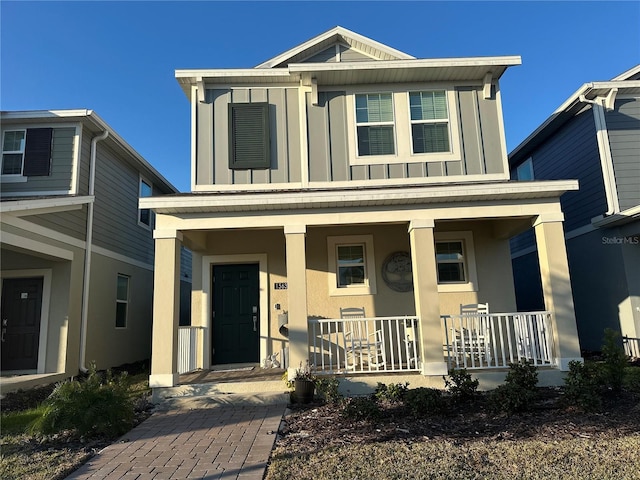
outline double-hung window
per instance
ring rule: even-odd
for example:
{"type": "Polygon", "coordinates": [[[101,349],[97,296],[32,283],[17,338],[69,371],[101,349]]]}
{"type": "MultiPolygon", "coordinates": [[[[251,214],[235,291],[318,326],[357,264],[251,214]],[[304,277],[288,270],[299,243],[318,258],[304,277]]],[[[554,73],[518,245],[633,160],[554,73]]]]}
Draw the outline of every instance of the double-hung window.
{"type": "MultiPolygon", "coordinates": [[[[140,178],[139,191],[139,198],[149,197],[152,196],[153,190],[151,182],[149,182],[142,178],[140,178]]],[[[151,228],[151,209],[139,209],[139,216],[138,220],[140,225],[151,228]]]]}
{"type": "Polygon", "coordinates": [[[393,101],[393,93],[368,93],[366,94],[356,94],[355,99],[358,156],[395,155],[395,135],[393,101]]]}
{"type": "Polygon", "coordinates": [[[368,235],[345,236],[327,237],[329,272],[329,294],[333,296],[338,295],[349,295],[376,294],[375,263],[373,247],[373,237],[368,235]]]}
{"type": "Polygon", "coordinates": [[[410,92],[409,96],[411,125],[412,149],[413,154],[450,152],[449,119],[447,104],[447,93],[443,90],[431,91],[410,92]]]}
{"type": "Polygon", "coordinates": [[[2,160],[1,175],[22,175],[23,163],[26,139],[26,130],[15,130],[13,131],[7,131],[4,133],[2,154],[2,160]]]}
{"type": "Polygon", "coordinates": [[[8,130],[4,132],[2,142],[2,157],[0,169],[0,173],[8,181],[26,181],[26,177],[43,176],[50,176],[50,170],[53,130],[52,128],[30,128],[26,129],[8,130]]]}
{"type": "Polygon", "coordinates": [[[116,315],[115,324],[116,328],[126,328],[127,324],[127,318],[129,298],[129,282],[130,278],[126,275],[118,274],[117,278],[116,301],[116,315]]]}
{"type": "Polygon", "coordinates": [[[457,231],[455,232],[435,232],[436,269],[439,292],[453,292],[476,291],[478,283],[473,236],[472,231],[457,231]]]}
{"type": "Polygon", "coordinates": [[[336,254],[337,258],[337,283],[339,288],[348,287],[352,285],[357,286],[365,285],[366,276],[365,249],[365,244],[354,244],[352,245],[338,245],[336,254]]]}
{"type": "Polygon", "coordinates": [[[458,240],[446,241],[436,242],[436,251],[437,269],[438,283],[466,283],[467,276],[465,270],[465,257],[464,253],[463,242],[458,240]]]}

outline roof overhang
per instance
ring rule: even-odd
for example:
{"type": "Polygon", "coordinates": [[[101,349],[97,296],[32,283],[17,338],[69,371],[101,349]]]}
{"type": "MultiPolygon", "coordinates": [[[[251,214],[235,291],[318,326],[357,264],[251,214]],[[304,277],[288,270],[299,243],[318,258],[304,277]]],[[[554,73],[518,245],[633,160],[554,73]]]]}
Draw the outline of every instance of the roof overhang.
{"type": "Polygon", "coordinates": [[[477,81],[479,85],[484,84],[488,74],[493,81],[499,79],[510,66],[521,65],[521,56],[499,56],[497,57],[473,57],[457,58],[382,60],[358,62],[308,63],[290,64],[286,67],[266,69],[198,69],[176,70],[175,75],[185,94],[191,99],[191,86],[212,84],[229,85],[286,83],[299,84],[303,79],[314,78],[319,86],[364,84],[372,83],[477,81]]]}
{"type": "Polygon", "coordinates": [[[19,217],[32,215],[56,213],[81,209],[85,204],[94,203],[94,196],[46,196],[44,197],[2,198],[0,202],[0,213],[19,217]]]}
{"type": "Polygon", "coordinates": [[[625,94],[636,95],[640,94],[640,80],[592,82],[584,84],[561,105],[535,130],[509,154],[509,161],[510,165],[518,163],[540,144],[548,138],[577,113],[588,106],[598,98],[604,98],[606,108],[612,108],[615,96],[625,94]]]}
{"type": "Polygon", "coordinates": [[[375,188],[362,188],[319,190],[274,191],[252,192],[196,193],[140,198],[139,208],[149,208],[160,214],[284,211],[289,210],[311,209],[416,205],[421,205],[464,202],[525,200],[559,198],[564,192],[578,190],[578,182],[573,180],[526,182],[514,181],[468,184],[457,184],[442,186],[426,186],[375,188]]]}

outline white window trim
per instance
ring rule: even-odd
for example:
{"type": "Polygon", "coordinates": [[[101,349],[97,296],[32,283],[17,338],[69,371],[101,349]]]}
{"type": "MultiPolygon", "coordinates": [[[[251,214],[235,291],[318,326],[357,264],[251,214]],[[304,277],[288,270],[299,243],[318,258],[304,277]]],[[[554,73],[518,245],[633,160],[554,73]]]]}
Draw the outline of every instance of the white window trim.
{"type": "Polygon", "coordinates": [[[526,181],[531,181],[535,180],[535,174],[533,166],[533,162],[532,157],[529,157],[519,165],[516,168],[516,178],[517,180],[526,181]],[[520,178],[521,172],[526,168],[530,169],[531,177],[532,178],[528,179],[523,180],[520,178]]]}
{"type": "Polygon", "coordinates": [[[330,296],[372,295],[376,293],[376,281],[375,260],[373,235],[352,235],[350,236],[331,236],[327,237],[328,258],[328,287],[330,296]],[[338,245],[348,245],[350,244],[363,244],[365,252],[365,281],[364,285],[342,287],[338,287],[337,276],[337,258],[336,253],[338,245]]]}
{"type": "Polygon", "coordinates": [[[346,92],[346,106],[349,165],[362,165],[456,161],[461,161],[461,144],[459,130],[459,118],[455,90],[452,86],[430,85],[412,85],[392,89],[364,87],[351,89],[346,92]],[[366,93],[393,93],[394,121],[395,155],[358,156],[357,147],[357,135],[355,95],[366,93]],[[431,91],[442,90],[446,91],[448,114],[450,152],[412,153],[411,122],[409,104],[409,92],[431,91]]]}
{"type": "Polygon", "coordinates": [[[127,279],[127,296],[126,300],[122,300],[118,299],[117,288],[117,280],[116,283],[116,306],[119,304],[124,303],[126,304],[125,319],[125,326],[118,326],[117,323],[117,308],[116,308],[115,323],[115,330],[123,330],[128,328],[128,321],[130,298],[130,286],[131,278],[129,275],[118,273],[117,275],[117,279],[122,277],[127,279]]]}
{"type": "MultiPolygon", "coordinates": [[[[455,292],[461,292],[478,291],[477,270],[475,256],[475,250],[473,240],[473,235],[471,231],[461,231],[459,232],[435,232],[434,237],[435,242],[446,241],[461,241],[463,246],[463,259],[467,281],[459,283],[438,283],[438,293],[455,292]]],[[[437,258],[436,260],[436,268],[437,266],[437,258]]]]}
{"type": "MultiPolygon", "coordinates": [[[[427,89],[411,89],[406,94],[410,141],[409,146],[412,156],[420,158],[423,162],[437,157],[439,162],[443,158],[448,161],[451,157],[455,157],[454,148],[454,125],[456,130],[455,134],[458,135],[458,122],[452,122],[452,105],[455,105],[455,96],[453,91],[448,89],[440,89],[431,88],[427,89]],[[435,152],[413,153],[413,141],[412,128],[413,124],[435,124],[446,122],[448,126],[449,144],[449,152],[435,152]],[[442,119],[426,120],[412,120],[410,108],[410,93],[431,92],[444,90],[447,103],[447,116],[446,120],[442,119]]],[[[459,145],[456,146],[459,151],[459,145]]]]}
{"type": "MultiPolygon", "coordinates": [[[[137,221],[138,225],[147,230],[153,230],[153,211],[150,209],[142,209],[138,208],[137,213],[137,221]],[[142,211],[144,210],[149,210],[149,225],[145,224],[141,219],[142,211]]],[[[147,178],[139,174],[138,191],[138,199],[142,198],[142,184],[143,182],[147,184],[151,187],[151,195],[153,195],[153,183],[147,178]]]]}
{"type": "Polygon", "coordinates": [[[23,176],[24,165],[26,145],[27,129],[25,128],[8,128],[3,131],[1,139],[2,143],[2,147],[4,147],[4,143],[5,135],[9,132],[24,132],[24,147],[21,152],[17,151],[8,151],[6,152],[2,149],[0,153],[0,178],[2,182],[7,183],[19,183],[27,181],[27,177],[23,176]],[[1,173],[3,166],[3,157],[5,153],[22,153],[21,170],[19,174],[3,174],[1,173]]]}

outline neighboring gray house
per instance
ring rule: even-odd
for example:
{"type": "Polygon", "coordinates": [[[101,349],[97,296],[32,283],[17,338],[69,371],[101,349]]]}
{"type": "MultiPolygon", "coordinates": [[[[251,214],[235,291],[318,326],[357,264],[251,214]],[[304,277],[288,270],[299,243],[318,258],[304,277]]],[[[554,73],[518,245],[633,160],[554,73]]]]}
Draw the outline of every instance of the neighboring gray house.
{"type": "Polygon", "coordinates": [[[156,217],[151,210],[138,210],[139,197],[177,193],[176,189],[92,110],[54,110],[1,112],[1,201],[2,355],[1,362],[3,389],[9,388],[7,376],[19,374],[10,385],[51,382],[58,377],[74,375],[94,360],[100,369],[149,358],[150,354],[154,254],[153,231],[156,217]]]}
{"type": "MultiPolygon", "coordinates": [[[[580,190],[568,193],[560,199],[565,216],[565,233],[579,335],[582,348],[597,351],[602,344],[603,330],[608,327],[621,331],[623,335],[638,338],[640,334],[640,64],[609,81],[585,83],[509,155],[512,179],[533,180],[579,179],[580,190]]],[[[537,252],[532,236],[526,233],[512,240],[512,253],[517,302],[520,310],[538,309],[543,304],[538,272],[537,252]]]]}

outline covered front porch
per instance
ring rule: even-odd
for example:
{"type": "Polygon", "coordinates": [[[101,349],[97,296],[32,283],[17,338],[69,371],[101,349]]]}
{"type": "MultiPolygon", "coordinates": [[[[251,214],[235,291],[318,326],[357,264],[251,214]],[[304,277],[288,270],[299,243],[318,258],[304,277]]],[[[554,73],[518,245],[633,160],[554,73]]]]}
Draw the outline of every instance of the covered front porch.
{"type": "Polygon", "coordinates": [[[194,198],[150,199],[149,204],[157,211],[154,319],[151,387],[160,388],[181,384],[180,374],[199,369],[205,371],[236,357],[223,351],[230,346],[231,352],[248,350],[255,364],[286,368],[290,376],[308,363],[317,374],[336,374],[357,384],[381,380],[439,386],[450,368],[468,368],[487,378],[501,378],[510,363],[527,358],[546,372],[566,371],[569,361],[580,358],[568,270],[557,185],[546,185],[547,191],[525,200],[526,186],[509,184],[502,193],[482,199],[482,193],[465,192],[470,198],[455,202],[422,198],[421,203],[408,205],[408,191],[394,199],[339,201],[301,195],[289,199],[291,209],[264,199],[259,214],[255,203],[261,194],[246,194],[247,200],[236,196],[234,205],[211,195],[211,205],[196,204],[194,198]],[[536,237],[546,311],[517,313],[510,260],[509,238],[529,229],[536,237]],[[183,244],[193,252],[193,281],[191,326],[178,326],[180,249],[183,244]],[[224,324],[226,290],[231,300],[235,290],[248,292],[253,300],[230,315],[239,320],[224,324]],[[490,303],[490,311],[474,315],[461,314],[461,304],[490,303]],[[341,312],[361,308],[362,315],[349,318],[341,312]],[[303,204],[317,202],[323,205],[312,208],[303,204]]]}

